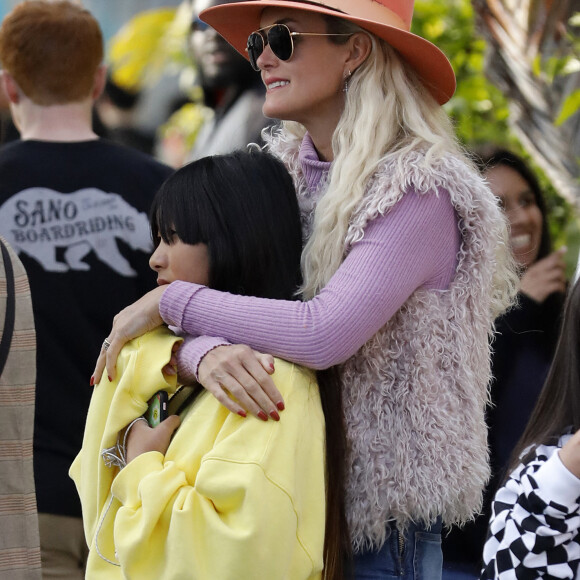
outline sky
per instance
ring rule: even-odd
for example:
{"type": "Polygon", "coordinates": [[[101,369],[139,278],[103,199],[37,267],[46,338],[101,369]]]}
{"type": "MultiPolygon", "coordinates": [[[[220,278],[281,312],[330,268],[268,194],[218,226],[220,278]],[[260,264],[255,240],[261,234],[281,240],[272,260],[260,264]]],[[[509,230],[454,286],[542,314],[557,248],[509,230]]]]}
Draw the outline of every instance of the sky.
{"type": "MultiPolygon", "coordinates": [[[[83,0],[82,4],[91,11],[100,23],[104,35],[107,40],[117,32],[121,26],[135,14],[140,11],[163,6],[176,6],[180,3],[179,0],[83,0]]],[[[2,19],[21,0],[0,0],[0,18],[2,19]]]]}

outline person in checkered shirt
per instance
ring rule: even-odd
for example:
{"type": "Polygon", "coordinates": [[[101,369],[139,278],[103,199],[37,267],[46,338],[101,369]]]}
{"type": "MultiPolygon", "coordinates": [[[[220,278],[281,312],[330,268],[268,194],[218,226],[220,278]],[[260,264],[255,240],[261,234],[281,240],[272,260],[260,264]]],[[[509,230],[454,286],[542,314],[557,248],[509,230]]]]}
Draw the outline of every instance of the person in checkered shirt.
{"type": "Polygon", "coordinates": [[[568,298],[562,330],[554,359],[546,381],[526,429],[514,451],[510,474],[496,493],[492,506],[492,514],[483,554],[484,567],[481,573],[481,580],[493,579],[580,578],[580,311],[580,284],[576,283],[568,298]]]}

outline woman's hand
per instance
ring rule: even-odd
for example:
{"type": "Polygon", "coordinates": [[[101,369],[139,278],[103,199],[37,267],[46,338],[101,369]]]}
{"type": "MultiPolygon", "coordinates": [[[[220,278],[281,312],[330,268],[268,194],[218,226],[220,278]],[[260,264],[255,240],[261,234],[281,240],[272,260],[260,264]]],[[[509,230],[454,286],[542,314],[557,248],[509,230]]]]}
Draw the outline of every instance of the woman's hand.
{"type": "Polygon", "coordinates": [[[567,248],[561,248],[546,257],[536,262],[528,267],[521,279],[520,291],[525,294],[537,302],[541,303],[551,294],[555,292],[565,292],[566,288],[565,265],[563,257],[567,248]]]}
{"type": "Polygon", "coordinates": [[[279,420],[278,410],[284,410],[283,399],[270,376],[274,371],[274,360],[272,356],[260,353],[245,345],[229,345],[215,348],[206,354],[199,364],[198,373],[198,381],[223,405],[230,411],[246,417],[246,410],[263,420],[267,422],[269,416],[275,420],[279,420]],[[237,400],[231,399],[230,394],[237,400]]]}
{"type": "Polygon", "coordinates": [[[566,443],[558,452],[560,459],[566,468],[575,476],[580,479],[580,429],[566,443]]]}
{"type": "Polygon", "coordinates": [[[163,324],[159,311],[159,305],[166,286],[161,286],[149,292],[115,316],[112,329],[107,339],[109,346],[101,350],[90,384],[95,384],[100,381],[105,365],[111,381],[115,378],[116,370],[116,360],[121,349],[127,342],[163,324]]]}
{"type": "Polygon", "coordinates": [[[126,459],[128,464],[133,459],[142,454],[151,451],[158,451],[164,455],[168,448],[173,434],[180,424],[180,418],[176,415],[171,415],[155,427],[151,428],[146,421],[137,421],[131,428],[128,435],[126,445],[126,459]]]}

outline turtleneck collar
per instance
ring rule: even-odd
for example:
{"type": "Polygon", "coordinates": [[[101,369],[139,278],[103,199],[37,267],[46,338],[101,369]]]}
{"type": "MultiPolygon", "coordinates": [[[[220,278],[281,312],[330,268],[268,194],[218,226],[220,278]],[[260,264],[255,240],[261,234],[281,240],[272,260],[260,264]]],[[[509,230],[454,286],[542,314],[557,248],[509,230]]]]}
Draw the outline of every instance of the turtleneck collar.
{"type": "Polygon", "coordinates": [[[299,159],[308,188],[312,192],[316,191],[323,177],[325,177],[331,166],[331,162],[321,161],[309,134],[306,133],[301,144],[299,152],[299,159]]]}

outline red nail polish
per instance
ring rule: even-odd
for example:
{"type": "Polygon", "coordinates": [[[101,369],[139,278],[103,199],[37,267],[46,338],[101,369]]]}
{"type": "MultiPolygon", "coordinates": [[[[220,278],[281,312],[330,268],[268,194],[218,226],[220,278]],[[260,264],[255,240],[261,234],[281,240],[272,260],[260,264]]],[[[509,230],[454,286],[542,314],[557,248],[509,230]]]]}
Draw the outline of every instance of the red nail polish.
{"type": "Polygon", "coordinates": [[[112,380],[110,376],[108,376],[109,383],[110,382],[112,382],[112,380]]]}
{"type": "Polygon", "coordinates": [[[241,410],[237,412],[237,414],[242,417],[245,418],[247,417],[247,415],[245,411],[241,410]]]}
{"type": "Polygon", "coordinates": [[[274,364],[270,364],[270,366],[269,367],[272,372],[276,371],[275,370],[274,364]]]}
{"type": "Polygon", "coordinates": [[[276,421],[279,421],[280,419],[280,417],[277,411],[274,411],[270,412],[270,417],[276,421]]]}
{"type": "Polygon", "coordinates": [[[278,410],[283,411],[285,408],[285,406],[283,402],[281,401],[276,404],[278,410]]]}
{"type": "Polygon", "coordinates": [[[94,386],[94,380],[95,382],[94,376],[91,376],[90,381],[90,386],[94,386]]]}
{"type": "Polygon", "coordinates": [[[264,411],[260,411],[257,415],[261,420],[266,421],[269,419],[264,411]]]}

